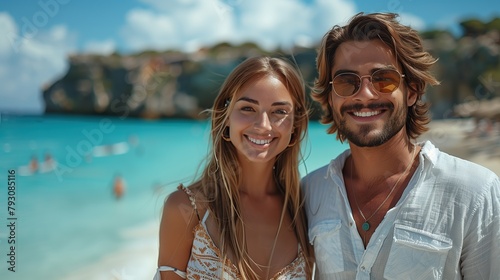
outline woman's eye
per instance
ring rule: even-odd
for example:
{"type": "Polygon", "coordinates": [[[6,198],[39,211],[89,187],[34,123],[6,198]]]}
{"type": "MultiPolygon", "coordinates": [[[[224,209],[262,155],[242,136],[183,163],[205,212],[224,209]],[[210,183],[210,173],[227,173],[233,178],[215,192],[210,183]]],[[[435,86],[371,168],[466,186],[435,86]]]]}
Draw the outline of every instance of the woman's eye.
{"type": "Polygon", "coordinates": [[[243,107],[239,110],[246,111],[251,111],[249,112],[254,111],[255,111],[252,107],[246,106],[243,107]]]}
{"type": "Polygon", "coordinates": [[[275,111],[275,113],[284,115],[288,114],[288,111],[284,109],[279,109],[275,111]]]}

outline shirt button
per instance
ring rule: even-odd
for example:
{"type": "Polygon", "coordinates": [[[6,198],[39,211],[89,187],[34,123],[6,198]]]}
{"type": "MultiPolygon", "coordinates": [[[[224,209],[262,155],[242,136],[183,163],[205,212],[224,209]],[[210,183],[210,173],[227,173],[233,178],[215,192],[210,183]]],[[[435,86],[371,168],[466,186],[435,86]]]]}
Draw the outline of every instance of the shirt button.
{"type": "Polygon", "coordinates": [[[350,225],[351,228],[353,225],[353,223],[351,221],[349,225],[350,225]]]}
{"type": "Polygon", "coordinates": [[[362,266],[361,268],[364,272],[366,270],[365,266],[362,266]]]}

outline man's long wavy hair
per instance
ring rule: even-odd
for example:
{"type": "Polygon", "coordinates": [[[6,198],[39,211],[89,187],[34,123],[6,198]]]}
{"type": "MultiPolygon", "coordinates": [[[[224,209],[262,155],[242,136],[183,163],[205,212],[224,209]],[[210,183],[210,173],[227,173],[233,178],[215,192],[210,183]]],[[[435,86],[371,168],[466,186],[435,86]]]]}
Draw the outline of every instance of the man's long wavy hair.
{"type": "MultiPolygon", "coordinates": [[[[427,84],[435,85],[440,84],[430,72],[430,68],[437,60],[424,50],[421,39],[416,31],[410,27],[401,24],[397,21],[398,15],[393,13],[381,13],[367,14],[359,13],[350,19],[349,23],[344,26],[335,26],[328,32],[324,36],[319,47],[316,63],[318,71],[318,76],[315,80],[312,92],[313,99],[321,104],[323,111],[321,122],[330,125],[327,131],[330,135],[338,131],[338,126],[334,121],[333,109],[329,103],[329,99],[333,93],[331,84],[329,82],[333,79],[332,70],[335,63],[335,52],[340,45],[345,42],[359,42],[361,47],[365,41],[380,40],[392,50],[405,76],[404,81],[409,89],[417,94],[417,100],[415,104],[408,108],[408,113],[406,119],[406,131],[409,139],[414,139],[429,129],[427,125],[430,121],[428,114],[428,104],[421,100],[427,84]]],[[[346,137],[338,132],[337,139],[345,141],[346,137]]],[[[351,49],[352,53],[362,51],[361,49],[351,49]]]]}
{"type": "Polygon", "coordinates": [[[212,148],[207,160],[207,164],[201,175],[201,179],[193,184],[191,188],[202,193],[207,200],[209,209],[215,218],[220,236],[220,244],[222,263],[226,263],[229,251],[236,260],[236,264],[243,279],[256,279],[256,275],[252,270],[245,240],[246,236],[242,220],[239,189],[241,169],[238,162],[236,149],[231,142],[226,141],[222,138],[230,114],[234,107],[233,97],[247,85],[257,79],[269,76],[279,79],[285,86],[291,95],[294,107],[293,119],[294,129],[291,141],[296,143],[288,147],[276,157],[274,173],[276,184],[284,198],[284,204],[281,215],[283,221],[284,215],[290,215],[296,236],[308,262],[307,266],[308,280],[312,272],[313,253],[308,241],[306,217],[302,207],[303,201],[299,185],[300,177],[298,166],[302,159],[300,143],[306,135],[308,124],[308,110],[306,106],[305,87],[302,78],[297,69],[283,59],[266,57],[253,57],[247,59],[237,66],[229,75],[223,84],[211,110],[211,134],[212,148]]]}

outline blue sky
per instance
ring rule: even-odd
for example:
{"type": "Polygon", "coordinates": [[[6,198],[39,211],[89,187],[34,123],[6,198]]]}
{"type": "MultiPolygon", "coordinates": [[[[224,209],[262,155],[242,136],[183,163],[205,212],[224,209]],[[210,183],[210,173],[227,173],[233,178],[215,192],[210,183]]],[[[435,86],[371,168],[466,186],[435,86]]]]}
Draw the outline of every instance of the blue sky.
{"type": "Polygon", "coordinates": [[[401,21],[419,30],[437,28],[449,30],[457,34],[460,30],[458,24],[460,20],[472,17],[487,20],[500,15],[500,4],[495,0],[457,1],[441,1],[393,0],[162,0],[21,0],[17,1],[1,1],[0,6],[0,81],[0,112],[42,113],[41,86],[50,83],[64,74],[67,69],[66,55],[77,53],[91,53],[108,54],[116,50],[122,53],[132,53],[147,49],[165,50],[174,48],[191,52],[204,45],[211,45],[221,41],[237,43],[252,40],[269,49],[279,46],[286,47],[294,44],[311,45],[318,41],[325,32],[335,24],[341,24],[357,12],[398,12],[401,16],[401,21]]]}

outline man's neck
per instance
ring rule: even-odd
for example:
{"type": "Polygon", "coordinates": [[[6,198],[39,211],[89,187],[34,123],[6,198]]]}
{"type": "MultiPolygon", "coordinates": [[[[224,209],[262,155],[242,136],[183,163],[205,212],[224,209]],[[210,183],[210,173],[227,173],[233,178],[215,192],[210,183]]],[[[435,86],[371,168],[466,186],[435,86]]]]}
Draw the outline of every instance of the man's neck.
{"type": "Polygon", "coordinates": [[[360,147],[350,144],[351,156],[346,166],[348,172],[343,175],[356,179],[364,185],[369,185],[373,182],[379,181],[392,175],[404,172],[408,164],[412,159],[413,151],[418,148],[399,133],[384,144],[376,147],[360,147]]]}

